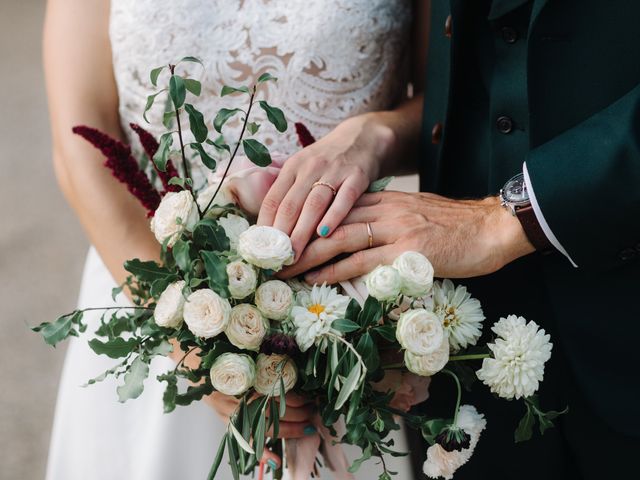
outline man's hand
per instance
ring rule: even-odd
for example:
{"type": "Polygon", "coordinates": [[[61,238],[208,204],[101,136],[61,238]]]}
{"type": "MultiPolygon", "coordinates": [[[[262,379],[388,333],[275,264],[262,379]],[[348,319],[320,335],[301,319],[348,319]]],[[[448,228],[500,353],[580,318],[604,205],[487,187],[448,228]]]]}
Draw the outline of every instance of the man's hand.
{"type": "Polygon", "coordinates": [[[328,238],[319,238],[309,244],[296,264],[284,269],[279,276],[290,277],[316,268],[342,254],[351,253],[348,257],[308,273],[305,278],[308,283],[327,283],[331,284],[365,274],[382,264],[391,264],[395,258],[405,251],[416,251],[424,254],[433,264],[436,276],[450,278],[463,278],[485,275],[496,271],[508,263],[535,250],[528,240],[517,218],[500,205],[499,197],[489,197],[482,200],[454,200],[428,193],[381,192],[363,195],[338,229],[328,238]],[[369,249],[368,222],[373,235],[373,246],[369,249]]]}

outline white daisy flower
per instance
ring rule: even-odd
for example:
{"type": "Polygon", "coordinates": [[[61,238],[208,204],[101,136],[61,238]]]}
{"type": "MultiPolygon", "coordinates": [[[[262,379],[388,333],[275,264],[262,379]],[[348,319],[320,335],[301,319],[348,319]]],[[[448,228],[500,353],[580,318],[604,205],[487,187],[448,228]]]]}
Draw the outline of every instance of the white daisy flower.
{"type": "Polygon", "coordinates": [[[292,309],[291,314],[292,320],[296,328],[295,336],[297,344],[302,352],[308,350],[314,343],[324,349],[324,341],[329,334],[342,335],[339,331],[331,327],[334,320],[344,317],[350,298],[337,293],[337,289],[323,284],[322,286],[314,285],[310,292],[300,290],[296,297],[296,304],[292,309]]]}
{"type": "Polygon", "coordinates": [[[516,399],[529,397],[535,393],[544,377],[544,364],[551,356],[552,345],[550,341],[550,336],[533,321],[527,322],[525,318],[510,314],[507,318],[502,318],[491,328],[498,336],[494,343],[487,344],[493,354],[493,358],[484,358],[481,370],[476,371],[478,379],[490,387],[491,391],[506,399],[516,399]]]}
{"type": "Polygon", "coordinates": [[[433,289],[433,310],[442,320],[444,329],[448,333],[451,350],[456,351],[476,344],[482,333],[482,323],[485,319],[480,302],[469,294],[464,286],[455,286],[450,280],[446,279],[441,282],[436,280],[433,289]]]}

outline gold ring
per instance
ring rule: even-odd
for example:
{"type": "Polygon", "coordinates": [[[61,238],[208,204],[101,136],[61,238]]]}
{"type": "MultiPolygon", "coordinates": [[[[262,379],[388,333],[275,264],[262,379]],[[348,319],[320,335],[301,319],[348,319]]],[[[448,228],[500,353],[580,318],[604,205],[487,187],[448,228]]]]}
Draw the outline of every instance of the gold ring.
{"type": "Polygon", "coordinates": [[[368,222],[366,222],[367,231],[368,237],[368,248],[372,248],[373,246],[373,235],[370,223],[368,222]]]}
{"type": "Polygon", "coordinates": [[[325,182],[320,181],[316,181],[311,187],[312,189],[318,186],[323,186],[328,187],[332,192],[334,197],[337,193],[337,189],[330,184],[325,182]]]}

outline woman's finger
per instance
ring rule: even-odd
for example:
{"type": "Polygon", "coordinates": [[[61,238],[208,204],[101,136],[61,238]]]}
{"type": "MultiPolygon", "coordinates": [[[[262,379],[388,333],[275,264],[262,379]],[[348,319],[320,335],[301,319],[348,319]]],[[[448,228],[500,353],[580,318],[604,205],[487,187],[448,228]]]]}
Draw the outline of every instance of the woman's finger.
{"type": "Polygon", "coordinates": [[[257,225],[273,225],[277,213],[281,203],[289,190],[294,183],[295,177],[283,171],[279,174],[262,202],[258,216],[257,225]]]}
{"type": "MultiPolygon", "coordinates": [[[[287,406],[285,414],[281,419],[281,421],[294,422],[308,422],[316,411],[311,406],[295,407],[291,407],[287,406]]],[[[267,410],[267,416],[269,416],[269,412],[267,410]]]]}
{"type": "Polygon", "coordinates": [[[281,461],[280,457],[271,451],[265,448],[263,452],[261,463],[265,463],[273,471],[277,470],[281,466],[281,461]]]}
{"type": "Polygon", "coordinates": [[[358,176],[352,175],[345,180],[340,187],[333,202],[322,219],[317,225],[317,234],[324,237],[330,236],[347,215],[361,195],[367,190],[368,182],[364,176],[358,176]]]}
{"type": "Polygon", "coordinates": [[[345,259],[329,265],[318,270],[310,273],[305,276],[305,281],[311,284],[323,284],[321,283],[333,284],[360,276],[370,272],[379,265],[390,264],[397,255],[394,245],[387,245],[377,248],[357,251],[345,259]]]}
{"type": "Polygon", "coordinates": [[[306,178],[298,177],[286,194],[279,205],[275,218],[273,222],[273,226],[290,236],[302,209],[305,201],[311,190],[311,185],[315,180],[312,178],[306,178]]]}

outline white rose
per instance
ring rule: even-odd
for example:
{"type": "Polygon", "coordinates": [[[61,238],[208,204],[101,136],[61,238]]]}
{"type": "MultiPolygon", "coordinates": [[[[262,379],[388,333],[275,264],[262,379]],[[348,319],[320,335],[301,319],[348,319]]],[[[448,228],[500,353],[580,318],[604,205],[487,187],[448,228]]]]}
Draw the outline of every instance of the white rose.
{"type": "Polygon", "coordinates": [[[230,342],[238,348],[257,351],[261,344],[264,337],[268,331],[269,327],[269,323],[262,315],[258,309],[252,305],[246,304],[240,304],[232,308],[229,321],[225,329],[225,332],[230,342]]]}
{"type": "Polygon", "coordinates": [[[237,248],[239,235],[250,227],[249,222],[244,217],[232,214],[228,214],[227,216],[219,218],[218,222],[223,228],[228,239],[229,237],[231,249],[236,250],[237,248]]]}
{"type": "Polygon", "coordinates": [[[282,320],[286,319],[290,312],[293,301],[293,291],[285,282],[278,280],[271,280],[260,285],[256,291],[255,298],[255,302],[259,310],[268,318],[274,320],[282,320]]]}
{"type": "Polygon", "coordinates": [[[228,288],[233,299],[243,299],[250,295],[255,291],[257,283],[257,277],[256,272],[253,266],[247,264],[240,260],[237,260],[229,263],[226,268],[229,283],[228,288]]]}
{"type": "Polygon", "coordinates": [[[189,191],[184,190],[179,192],[169,192],[164,196],[151,221],[151,229],[159,243],[163,243],[168,239],[167,246],[172,247],[185,229],[189,230],[193,228],[199,219],[198,209],[189,191]]]}
{"type": "Polygon", "coordinates": [[[289,265],[293,262],[294,254],[290,238],[284,233],[276,228],[264,226],[258,226],[254,225],[240,234],[238,242],[238,253],[249,263],[263,269],[270,269],[274,271],[279,271],[283,265],[289,265]]]}
{"type": "Polygon", "coordinates": [[[404,356],[405,365],[409,371],[418,375],[428,377],[432,376],[443,369],[449,360],[449,340],[445,337],[442,341],[440,347],[430,354],[424,355],[416,355],[408,351],[405,351],[404,356]]]}
{"type": "Polygon", "coordinates": [[[271,355],[259,354],[257,359],[256,366],[257,373],[254,387],[257,393],[264,395],[276,396],[280,396],[280,377],[282,377],[285,393],[291,390],[295,385],[297,381],[297,370],[293,361],[286,355],[275,354],[271,355]]]}
{"type": "Polygon", "coordinates": [[[254,385],[256,377],[256,367],[252,358],[244,354],[228,353],[224,353],[217,358],[211,368],[210,373],[211,381],[214,388],[223,394],[232,396],[241,395],[254,385]]]}
{"type": "Polygon", "coordinates": [[[367,288],[370,295],[380,301],[393,300],[400,294],[401,280],[399,273],[393,266],[378,266],[367,276],[366,283],[367,288]]]}
{"type": "Polygon", "coordinates": [[[440,347],[445,336],[443,327],[440,319],[435,313],[422,309],[411,309],[401,314],[396,327],[396,338],[403,348],[416,355],[426,355],[434,352],[440,347]]]}
{"type": "Polygon", "coordinates": [[[431,289],[433,285],[434,270],[432,265],[426,257],[419,252],[408,251],[397,257],[393,264],[400,276],[402,285],[400,290],[404,295],[412,297],[421,297],[427,294],[431,289]]]}
{"type": "Polygon", "coordinates": [[[183,311],[184,320],[192,333],[198,337],[209,338],[214,337],[223,331],[229,321],[231,307],[228,301],[222,298],[212,290],[208,289],[194,291],[187,299],[183,311]]]}
{"type": "Polygon", "coordinates": [[[154,319],[157,324],[162,327],[175,328],[179,328],[183,321],[183,309],[185,301],[182,291],[185,285],[185,281],[177,281],[167,286],[158,299],[154,312],[154,319]]]}
{"type": "MultiPolygon", "coordinates": [[[[235,204],[235,199],[225,184],[223,185],[218,192],[214,201],[211,205],[206,213],[214,215],[218,215],[224,211],[220,208],[213,208],[216,207],[222,207],[231,204],[235,204]]],[[[213,182],[199,192],[197,196],[197,201],[198,205],[202,211],[206,208],[217,189],[218,189],[219,182],[213,182]]]]}

